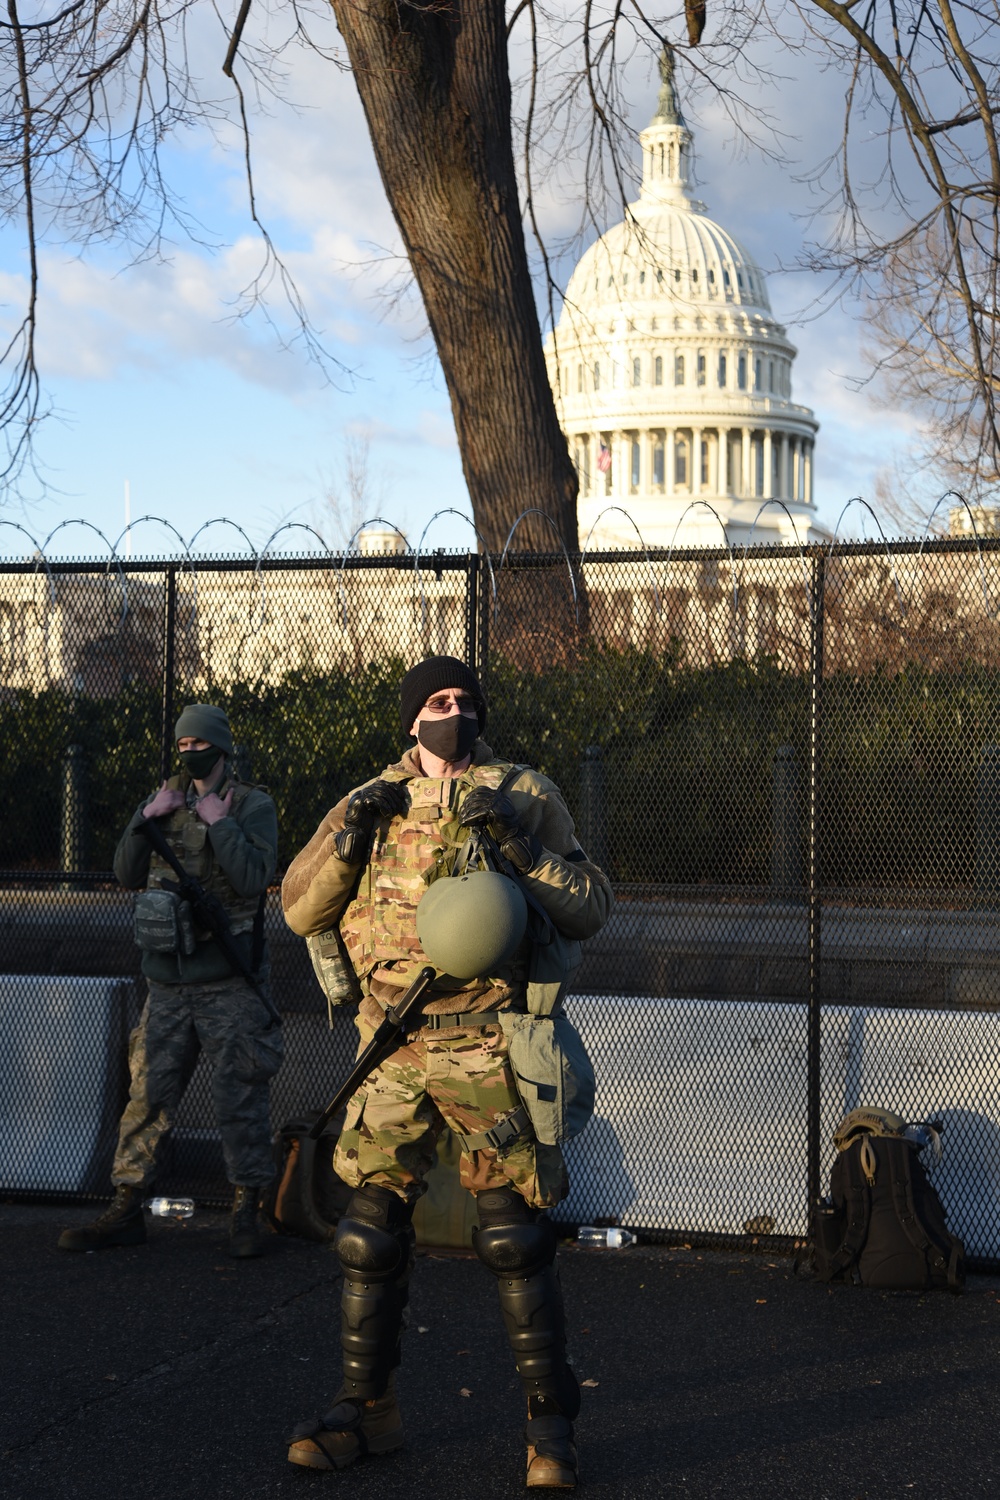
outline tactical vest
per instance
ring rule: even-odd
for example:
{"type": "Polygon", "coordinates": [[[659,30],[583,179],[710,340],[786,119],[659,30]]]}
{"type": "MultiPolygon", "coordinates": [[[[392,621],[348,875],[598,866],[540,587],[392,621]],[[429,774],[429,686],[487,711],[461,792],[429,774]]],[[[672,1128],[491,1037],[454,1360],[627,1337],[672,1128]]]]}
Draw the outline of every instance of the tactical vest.
{"type": "Polygon", "coordinates": [[[370,860],[363,871],[356,895],[341,917],[340,931],[355,971],[364,980],[379,966],[392,963],[404,974],[429,962],[420,946],[416,930],[416,909],[425,891],[438,878],[449,875],[469,831],[459,825],[460,808],[467,794],[480,785],[496,789],[513,766],[505,761],[470,766],[462,775],[450,778],[413,777],[395,766],[383,773],[381,780],[406,781],[410,805],[404,813],[393,818],[383,841],[374,843],[370,860]]]}
{"type": "MultiPolygon", "coordinates": [[[[199,881],[206,891],[217,897],[227,914],[232,932],[238,934],[252,930],[260,896],[242,896],[235,891],[215,859],[208,837],[208,826],[186,804],[159,822],[166,840],[185,871],[199,881]]],[[[153,849],[150,860],[147,888],[159,888],[162,878],[175,879],[175,873],[163,857],[153,849]]],[[[233,792],[232,815],[255,787],[226,778],[216,792],[221,796],[230,788],[233,792]]],[[[173,776],[166,786],[186,794],[191,780],[186,776],[173,776]]],[[[200,942],[210,936],[207,930],[195,929],[200,942]]]]}

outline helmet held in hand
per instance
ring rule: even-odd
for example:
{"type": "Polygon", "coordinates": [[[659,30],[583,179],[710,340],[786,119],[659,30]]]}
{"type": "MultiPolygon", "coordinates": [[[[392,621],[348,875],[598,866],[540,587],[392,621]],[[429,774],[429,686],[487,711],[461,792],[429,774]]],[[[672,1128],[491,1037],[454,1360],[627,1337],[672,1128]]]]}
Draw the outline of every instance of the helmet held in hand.
{"type": "Polygon", "coordinates": [[[491,871],[478,870],[456,877],[441,878],[432,884],[419,903],[416,916],[417,933],[422,948],[434,966],[454,978],[465,980],[491,975],[512,959],[523,939],[527,924],[527,904],[517,884],[507,876],[491,871]]]}

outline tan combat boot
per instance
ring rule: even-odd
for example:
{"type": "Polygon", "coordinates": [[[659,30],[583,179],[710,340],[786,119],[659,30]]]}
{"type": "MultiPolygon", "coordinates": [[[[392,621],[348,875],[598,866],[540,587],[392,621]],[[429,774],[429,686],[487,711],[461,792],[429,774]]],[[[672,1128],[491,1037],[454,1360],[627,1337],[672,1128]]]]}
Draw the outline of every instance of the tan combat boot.
{"type": "Polygon", "coordinates": [[[573,1425],[567,1418],[559,1414],[550,1414],[553,1403],[529,1397],[528,1420],[525,1432],[527,1452],[526,1487],[531,1488],[574,1488],[579,1474],[577,1452],[573,1442],[573,1425]],[[549,1406],[549,1413],[543,1414],[545,1406],[549,1406]]]}
{"type": "Polygon", "coordinates": [[[383,1396],[362,1403],[340,1391],[331,1409],[322,1417],[299,1424],[289,1438],[288,1462],[325,1471],[344,1468],[362,1456],[387,1454],[402,1446],[404,1439],[402,1420],[396,1400],[392,1377],[383,1396]]]}

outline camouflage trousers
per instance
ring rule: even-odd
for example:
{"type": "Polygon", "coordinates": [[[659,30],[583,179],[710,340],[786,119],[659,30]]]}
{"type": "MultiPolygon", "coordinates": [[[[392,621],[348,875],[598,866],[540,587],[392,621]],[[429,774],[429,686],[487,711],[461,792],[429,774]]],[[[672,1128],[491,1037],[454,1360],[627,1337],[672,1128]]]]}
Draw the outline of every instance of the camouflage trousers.
{"type": "MultiPolygon", "coordinates": [[[[333,1162],[338,1175],[353,1188],[368,1182],[389,1189],[414,1202],[426,1189],[424,1178],[436,1162],[436,1144],[446,1126],[458,1135],[483,1133],[520,1104],[501,1027],[494,1025],[462,1032],[417,1032],[376,1070],[349,1102],[333,1162]]],[[[460,1181],[473,1194],[488,1188],[513,1187],[535,1208],[555,1206],[568,1192],[568,1177],[560,1148],[541,1144],[528,1135],[500,1152],[490,1148],[461,1153],[460,1181]]],[[[371,1037],[371,1029],[359,1018],[363,1047],[371,1037]]]]}
{"type": "Polygon", "coordinates": [[[269,1082],[282,1062],[283,1042],[280,1029],[272,1028],[262,1001],[242,978],[235,977],[210,983],[167,985],[148,981],[148,998],[129,1044],[130,1098],[122,1118],[112,1174],[114,1184],[144,1185],[154,1179],[158,1146],[171,1127],[201,1050],[212,1064],[211,1087],[215,1119],[221,1134],[228,1179],[235,1184],[251,1187],[266,1184],[274,1174],[269,1111],[269,1082]]]}

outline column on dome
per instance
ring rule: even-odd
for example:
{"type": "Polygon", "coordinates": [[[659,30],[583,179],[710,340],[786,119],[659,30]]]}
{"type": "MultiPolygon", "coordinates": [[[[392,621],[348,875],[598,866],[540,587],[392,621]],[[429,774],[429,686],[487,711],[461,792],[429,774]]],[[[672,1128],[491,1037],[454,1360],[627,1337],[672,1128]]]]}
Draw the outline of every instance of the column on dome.
{"type": "Polygon", "coordinates": [[[801,472],[801,443],[799,438],[795,437],[792,441],[790,497],[794,500],[799,500],[799,488],[801,472]]]}
{"type": "Polygon", "coordinates": [[[668,497],[672,497],[675,492],[674,480],[675,466],[675,433],[673,428],[667,428],[665,435],[665,492],[668,497]]]}
{"type": "Polygon", "coordinates": [[[729,429],[720,424],[718,429],[717,448],[717,462],[716,487],[718,495],[722,497],[727,496],[729,480],[728,467],[729,429]]]}
{"type": "Polygon", "coordinates": [[[741,494],[744,498],[751,496],[753,492],[750,473],[751,461],[750,429],[744,425],[740,430],[741,442],[741,494]]]}
{"type": "Polygon", "coordinates": [[[789,451],[789,438],[787,432],[782,432],[780,436],[779,483],[779,493],[780,497],[787,500],[789,498],[790,490],[788,475],[789,451]]]}
{"type": "Polygon", "coordinates": [[[764,428],[763,433],[763,492],[761,498],[766,500],[773,498],[773,470],[772,437],[770,428],[764,428]]]}
{"type": "Polygon", "coordinates": [[[812,470],[813,444],[811,440],[805,443],[804,474],[803,498],[807,504],[812,504],[812,470]]]}
{"type": "Polygon", "coordinates": [[[692,496],[699,496],[702,490],[702,454],[701,450],[702,440],[702,429],[698,427],[692,427],[690,467],[690,492],[692,496]]]}

